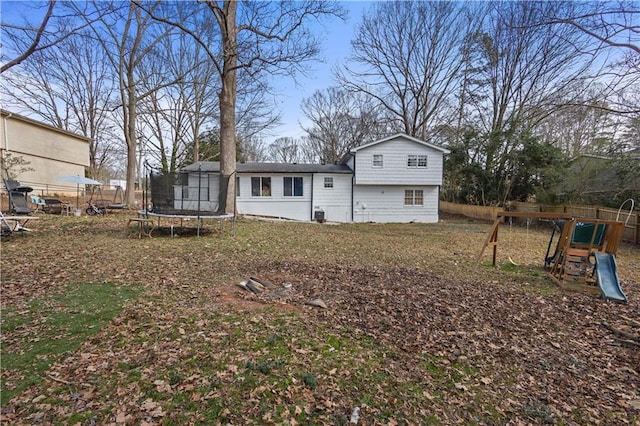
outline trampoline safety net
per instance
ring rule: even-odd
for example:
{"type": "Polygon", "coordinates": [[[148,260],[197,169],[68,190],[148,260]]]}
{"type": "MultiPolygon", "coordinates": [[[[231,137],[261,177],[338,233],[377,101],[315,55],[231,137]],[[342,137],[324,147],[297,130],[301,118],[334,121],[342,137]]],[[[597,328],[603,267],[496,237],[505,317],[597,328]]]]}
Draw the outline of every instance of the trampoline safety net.
{"type": "Polygon", "coordinates": [[[152,171],[149,175],[148,195],[147,199],[150,206],[149,210],[159,214],[191,215],[195,213],[215,213],[218,207],[217,192],[217,176],[201,172],[191,173],[165,173],[152,171]]]}

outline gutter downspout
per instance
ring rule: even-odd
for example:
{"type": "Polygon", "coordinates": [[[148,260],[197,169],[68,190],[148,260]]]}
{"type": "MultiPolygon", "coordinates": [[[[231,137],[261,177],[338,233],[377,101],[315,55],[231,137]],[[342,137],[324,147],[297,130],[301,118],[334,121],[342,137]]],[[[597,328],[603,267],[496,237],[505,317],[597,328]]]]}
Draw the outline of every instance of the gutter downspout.
{"type": "Polygon", "coordinates": [[[8,115],[3,118],[4,122],[4,127],[5,151],[9,152],[8,151],[9,149],[8,140],[8,119],[12,118],[10,117],[14,114],[10,113],[8,115]]]}
{"type": "Polygon", "coordinates": [[[310,220],[313,221],[314,219],[314,207],[313,209],[314,201],[314,181],[315,173],[311,173],[311,190],[310,209],[310,220]]]}
{"type": "MultiPolygon", "coordinates": [[[[8,119],[12,118],[13,113],[8,113],[8,115],[3,118],[4,124],[4,134],[5,148],[2,159],[5,160],[7,155],[9,152],[9,146],[8,141],[9,143],[8,134],[8,119]]],[[[7,178],[9,178],[8,172],[5,167],[5,173],[7,178]]]]}
{"type": "Polygon", "coordinates": [[[351,196],[351,222],[354,222],[354,200],[355,196],[354,194],[355,190],[356,168],[356,154],[354,151],[353,156],[353,168],[352,175],[351,196]]]}
{"type": "Polygon", "coordinates": [[[437,221],[435,222],[439,222],[440,204],[441,203],[440,198],[440,193],[441,185],[438,185],[437,188],[437,209],[436,216],[437,214],[437,221]]]}
{"type": "Polygon", "coordinates": [[[198,169],[198,190],[197,211],[197,237],[200,237],[200,227],[201,221],[200,213],[201,207],[201,196],[202,170],[202,166],[203,165],[199,164],[198,169]]]}

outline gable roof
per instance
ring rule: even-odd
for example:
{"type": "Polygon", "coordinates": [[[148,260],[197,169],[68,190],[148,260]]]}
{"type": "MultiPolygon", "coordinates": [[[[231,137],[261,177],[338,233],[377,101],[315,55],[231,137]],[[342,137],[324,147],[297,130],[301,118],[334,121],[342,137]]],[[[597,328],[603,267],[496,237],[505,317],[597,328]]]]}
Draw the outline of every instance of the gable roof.
{"type": "Polygon", "coordinates": [[[86,137],[82,135],[57,127],[36,120],[4,109],[0,109],[0,115],[3,119],[7,120],[12,119],[24,122],[29,124],[35,126],[52,131],[68,136],[79,139],[87,143],[91,142],[91,138],[86,137]]]}
{"type": "Polygon", "coordinates": [[[362,145],[352,149],[349,153],[354,153],[360,150],[368,148],[375,145],[387,142],[394,139],[398,139],[402,138],[410,141],[427,147],[441,152],[443,154],[448,154],[451,152],[447,149],[442,147],[419,139],[408,135],[404,133],[398,133],[382,139],[362,145]]]}
{"type": "MultiPolygon", "coordinates": [[[[236,171],[239,173],[326,173],[351,174],[352,170],[347,165],[341,164],[331,164],[327,165],[319,164],[304,164],[282,163],[268,163],[250,162],[248,163],[236,163],[236,171]]],[[[220,173],[220,162],[197,162],[182,168],[181,171],[186,172],[195,172],[199,171],[213,173],[220,173]]]]}
{"type": "Polygon", "coordinates": [[[640,160],[640,148],[636,148],[636,149],[624,152],[614,155],[591,154],[587,153],[583,153],[569,159],[568,162],[573,163],[581,159],[586,160],[594,160],[613,161],[617,161],[621,159],[627,158],[632,159],[636,159],[640,160]]]}

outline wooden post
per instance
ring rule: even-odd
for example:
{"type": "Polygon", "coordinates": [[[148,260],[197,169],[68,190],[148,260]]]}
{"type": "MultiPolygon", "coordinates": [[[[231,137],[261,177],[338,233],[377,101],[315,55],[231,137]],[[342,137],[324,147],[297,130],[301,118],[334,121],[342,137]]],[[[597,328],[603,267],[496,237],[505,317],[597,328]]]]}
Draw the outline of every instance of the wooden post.
{"type": "Polygon", "coordinates": [[[501,219],[500,217],[497,217],[494,222],[492,229],[489,234],[478,257],[477,257],[475,265],[477,267],[479,264],[486,247],[491,246],[493,247],[493,253],[492,257],[493,261],[493,266],[497,265],[496,264],[497,251],[498,235],[498,230],[501,219]]]}
{"type": "Polygon", "coordinates": [[[572,216],[562,213],[544,213],[534,212],[500,211],[498,213],[488,237],[476,261],[475,267],[479,264],[482,256],[486,247],[491,246],[493,247],[492,263],[494,267],[496,264],[497,256],[498,234],[499,223],[503,220],[504,217],[537,218],[543,218],[554,219],[563,218],[568,219],[572,216]]]}
{"type": "Polygon", "coordinates": [[[496,264],[497,252],[498,239],[499,221],[496,217],[496,224],[492,240],[493,253],[492,256],[492,264],[495,268],[496,264]]]}

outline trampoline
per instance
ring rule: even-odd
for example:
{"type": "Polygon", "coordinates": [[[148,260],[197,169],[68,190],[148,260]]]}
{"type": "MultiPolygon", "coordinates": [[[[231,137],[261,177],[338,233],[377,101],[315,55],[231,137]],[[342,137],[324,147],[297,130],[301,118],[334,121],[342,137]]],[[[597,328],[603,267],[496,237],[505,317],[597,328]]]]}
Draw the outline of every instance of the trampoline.
{"type": "Polygon", "coordinates": [[[165,219],[167,220],[166,227],[170,229],[170,236],[175,236],[174,230],[175,226],[173,222],[175,220],[180,220],[180,228],[185,228],[184,223],[185,221],[196,220],[196,232],[197,236],[200,236],[200,232],[203,227],[205,220],[219,220],[221,234],[224,234],[224,224],[226,219],[231,219],[231,227],[232,235],[235,235],[235,214],[216,214],[212,212],[204,214],[194,214],[194,212],[182,212],[168,213],[143,210],[138,210],[138,217],[151,218],[157,219],[157,224],[156,229],[162,229],[161,220],[165,219]]]}
{"type": "Polygon", "coordinates": [[[149,172],[143,195],[143,209],[137,212],[139,218],[156,219],[157,229],[170,229],[170,235],[174,236],[175,228],[187,229],[184,222],[195,221],[196,225],[196,235],[199,236],[205,221],[219,221],[221,234],[224,234],[224,225],[227,220],[231,221],[232,234],[235,235],[235,214],[220,212],[218,208],[217,197],[218,175],[202,172],[200,168],[195,172],[163,172],[152,168],[146,163],[149,172]],[[179,226],[175,222],[179,220],[179,226]]]}

